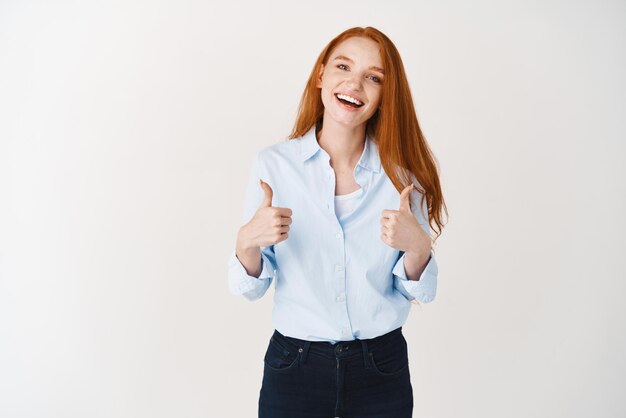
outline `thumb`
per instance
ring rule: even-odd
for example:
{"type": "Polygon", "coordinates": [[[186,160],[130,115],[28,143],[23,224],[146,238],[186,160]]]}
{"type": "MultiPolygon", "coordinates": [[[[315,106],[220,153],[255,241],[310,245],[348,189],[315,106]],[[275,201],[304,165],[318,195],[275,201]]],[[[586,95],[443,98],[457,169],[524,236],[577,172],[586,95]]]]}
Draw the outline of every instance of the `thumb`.
{"type": "Polygon", "coordinates": [[[272,205],[273,192],[271,187],[266,183],[263,180],[259,179],[260,185],[264,192],[264,198],[261,204],[261,206],[271,207],[272,205]]]}
{"type": "Polygon", "coordinates": [[[415,185],[411,184],[409,186],[405,187],[401,193],[400,198],[400,211],[403,211],[411,213],[411,211],[410,194],[414,187],[414,186],[415,185]]]}

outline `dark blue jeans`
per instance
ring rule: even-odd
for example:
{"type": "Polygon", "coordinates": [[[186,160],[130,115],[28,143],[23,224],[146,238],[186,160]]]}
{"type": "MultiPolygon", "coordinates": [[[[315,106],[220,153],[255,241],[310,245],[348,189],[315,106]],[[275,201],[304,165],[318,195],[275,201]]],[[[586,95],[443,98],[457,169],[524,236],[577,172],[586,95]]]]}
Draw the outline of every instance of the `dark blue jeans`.
{"type": "Polygon", "coordinates": [[[259,401],[259,418],[412,418],[413,396],[409,370],[407,344],[400,328],[376,338],[341,342],[334,345],[327,342],[312,342],[285,336],[276,330],[270,339],[264,360],[264,372],[259,401]]]}

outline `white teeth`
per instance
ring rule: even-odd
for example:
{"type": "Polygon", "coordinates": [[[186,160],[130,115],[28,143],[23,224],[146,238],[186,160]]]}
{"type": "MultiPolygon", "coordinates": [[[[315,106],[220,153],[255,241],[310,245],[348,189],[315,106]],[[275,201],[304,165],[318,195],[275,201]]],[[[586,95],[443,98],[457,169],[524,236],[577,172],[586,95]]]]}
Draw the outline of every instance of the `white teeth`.
{"type": "Polygon", "coordinates": [[[362,102],[357,99],[350,96],[345,95],[341,94],[337,94],[337,97],[341,99],[346,100],[360,106],[360,105],[364,104],[362,102]]]}

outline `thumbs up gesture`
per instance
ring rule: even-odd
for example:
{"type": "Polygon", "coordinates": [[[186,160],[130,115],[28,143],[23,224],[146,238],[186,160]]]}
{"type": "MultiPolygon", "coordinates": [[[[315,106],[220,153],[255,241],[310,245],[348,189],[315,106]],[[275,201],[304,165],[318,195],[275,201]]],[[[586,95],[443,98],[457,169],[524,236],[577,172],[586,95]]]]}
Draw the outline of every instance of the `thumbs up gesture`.
{"type": "Polygon", "coordinates": [[[431,247],[431,238],[422,228],[412,212],[410,200],[410,194],[414,187],[412,183],[404,189],[400,196],[400,206],[399,210],[383,210],[381,220],[381,239],[388,245],[399,250],[409,253],[423,254],[429,252],[431,247]]]}
{"type": "Polygon", "coordinates": [[[288,237],[289,226],[292,222],[292,210],[288,208],[272,207],[273,190],[268,184],[259,179],[260,186],[264,192],[264,197],[258,209],[250,221],[243,227],[245,239],[247,246],[254,247],[269,246],[286,240],[288,237]]]}

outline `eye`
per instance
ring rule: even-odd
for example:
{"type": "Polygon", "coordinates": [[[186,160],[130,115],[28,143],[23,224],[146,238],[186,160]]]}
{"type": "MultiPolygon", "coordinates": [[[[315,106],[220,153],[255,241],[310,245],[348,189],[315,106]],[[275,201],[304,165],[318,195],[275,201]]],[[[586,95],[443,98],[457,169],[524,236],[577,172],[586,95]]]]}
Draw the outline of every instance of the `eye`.
{"type": "Polygon", "coordinates": [[[343,69],[340,67],[345,67],[347,70],[347,66],[344,64],[340,64],[336,66],[338,67],[337,68],[343,69]]]}
{"type": "Polygon", "coordinates": [[[370,79],[373,79],[371,80],[377,83],[381,83],[382,81],[381,79],[376,76],[372,76],[374,75],[370,76],[370,79]]]}

